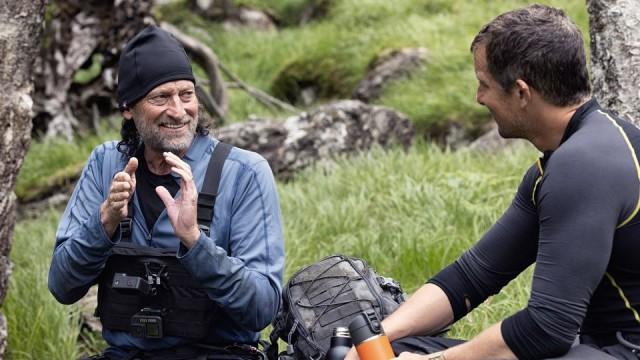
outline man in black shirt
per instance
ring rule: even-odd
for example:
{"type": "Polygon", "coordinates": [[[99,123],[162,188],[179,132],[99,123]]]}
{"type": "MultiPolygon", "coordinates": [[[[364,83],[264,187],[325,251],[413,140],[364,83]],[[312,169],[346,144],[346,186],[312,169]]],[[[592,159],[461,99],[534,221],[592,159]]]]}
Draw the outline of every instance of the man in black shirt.
{"type": "Polygon", "coordinates": [[[560,10],[537,4],[502,14],[485,26],[474,39],[471,47],[478,84],[477,101],[491,111],[502,137],[527,139],[545,155],[527,171],[510,207],[479,241],[456,261],[434,276],[382,324],[400,359],[543,359],[557,357],[564,359],[637,359],[633,344],[640,341],[640,262],[636,260],[640,249],[640,168],[638,161],[640,130],[633,125],[601,109],[595,99],[590,99],[590,88],[582,37],[578,28],[560,10]],[[482,332],[469,341],[429,337],[464,316],[534,263],[535,267],[529,302],[525,308],[482,332]]]}

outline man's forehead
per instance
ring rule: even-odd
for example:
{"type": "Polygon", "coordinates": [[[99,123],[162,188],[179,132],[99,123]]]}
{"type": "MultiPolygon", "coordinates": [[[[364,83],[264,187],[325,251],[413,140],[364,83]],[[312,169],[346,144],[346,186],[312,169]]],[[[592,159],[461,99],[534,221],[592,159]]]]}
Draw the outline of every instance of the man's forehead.
{"type": "Polygon", "coordinates": [[[157,86],[150,91],[150,93],[169,91],[181,90],[190,89],[194,89],[194,83],[188,80],[177,80],[173,81],[167,82],[157,86]]]}

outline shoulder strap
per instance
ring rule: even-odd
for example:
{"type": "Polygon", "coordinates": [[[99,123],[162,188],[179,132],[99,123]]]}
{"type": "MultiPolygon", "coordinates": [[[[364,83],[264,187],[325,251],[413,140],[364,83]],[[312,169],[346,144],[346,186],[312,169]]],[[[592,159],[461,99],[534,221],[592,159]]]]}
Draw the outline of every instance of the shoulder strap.
{"type": "Polygon", "coordinates": [[[222,142],[218,142],[214,149],[213,153],[210,159],[204,180],[202,188],[198,196],[197,207],[197,219],[199,227],[207,236],[210,236],[210,230],[209,225],[213,217],[214,212],[214,208],[223,166],[228,155],[233,146],[222,142]]]}

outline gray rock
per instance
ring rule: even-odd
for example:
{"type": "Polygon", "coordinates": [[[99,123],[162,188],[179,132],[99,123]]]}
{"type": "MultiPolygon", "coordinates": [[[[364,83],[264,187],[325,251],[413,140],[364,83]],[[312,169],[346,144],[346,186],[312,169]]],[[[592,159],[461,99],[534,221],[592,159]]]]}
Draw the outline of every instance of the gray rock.
{"type": "Polygon", "coordinates": [[[413,71],[421,67],[425,61],[427,52],[425,48],[407,48],[403,49],[389,51],[377,57],[369,66],[369,70],[364,79],[362,80],[353,93],[352,98],[367,102],[374,100],[379,97],[386,85],[390,82],[409,75],[413,71]]]}
{"type": "Polygon", "coordinates": [[[492,121],[491,128],[486,133],[475,140],[469,145],[470,149],[482,152],[493,152],[512,147],[516,145],[521,145],[528,142],[522,139],[506,139],[500,136],[498,132],[497,125],[492,121]]]}
{"type": "Polygon", "coordinates": [[[411,146],[415,131],[411,122],[406,116],[387,107],[368,105],[356,100],[344,100],[319,107],[309,112],[305,112],[287,119],[282,123],[252,118],[245,122],[219,129],[215,134],[219,139],[239,147],[258,152],[268,160],[275,174],[282,179],[289,179],[298,171],[316,162],[329,160],[337,156],[365,151],[376,145],[385,148],[395,145],[401,145],[405,150],[411,146]]]}

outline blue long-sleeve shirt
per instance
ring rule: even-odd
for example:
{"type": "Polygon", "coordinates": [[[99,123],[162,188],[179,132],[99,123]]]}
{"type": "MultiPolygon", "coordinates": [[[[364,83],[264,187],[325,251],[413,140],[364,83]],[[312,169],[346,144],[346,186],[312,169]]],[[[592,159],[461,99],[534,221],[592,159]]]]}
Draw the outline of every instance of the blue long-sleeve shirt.
{"type": "MultiPolygon", "coordinates": [[[[138,244],[161,248],[174,248],[180,262],[207,289],[208,297],[224,310],[206,341],[213,343],[237,342],[242,343],[255,343],[259,337],[259,331],[271,322],[280,307],[284,261],[284,250],[280,210],[274,179],[268,163],[258,154],[237,148],[233,148],[224,164],[209,238],[202,232],[196,244],[189,250],[179,246],[180,242],[175,235],[165,210],[161,213],[150,233],[147,228],[137,195],[133,197],[133,221],[131,241],[138,244]]],[[[99,146],[92,152],[65,210],[57,231],[55,248],[49,274],[49,289],[57,300],[69,305],[80,299],[96,281],[105,264],[113,246],[120,241],[118,232],[110,239],[100,221],[100,206],[107,198],[113,176],[124,169],[127,159],[117,151],[115,142],[108,142],[99,146]]],[[[145,339],[133,337],[127,333],[103,329],[103,336],[110,346],[109,353],[117,355],[131,348],[150,350],[169,347],[188,341],[180,338],[145,339]]],[[[210,157],[217,140],[204,136],[197,136],[183,159],[191,167],[197,187],[201,189],[210,157]]]]}

